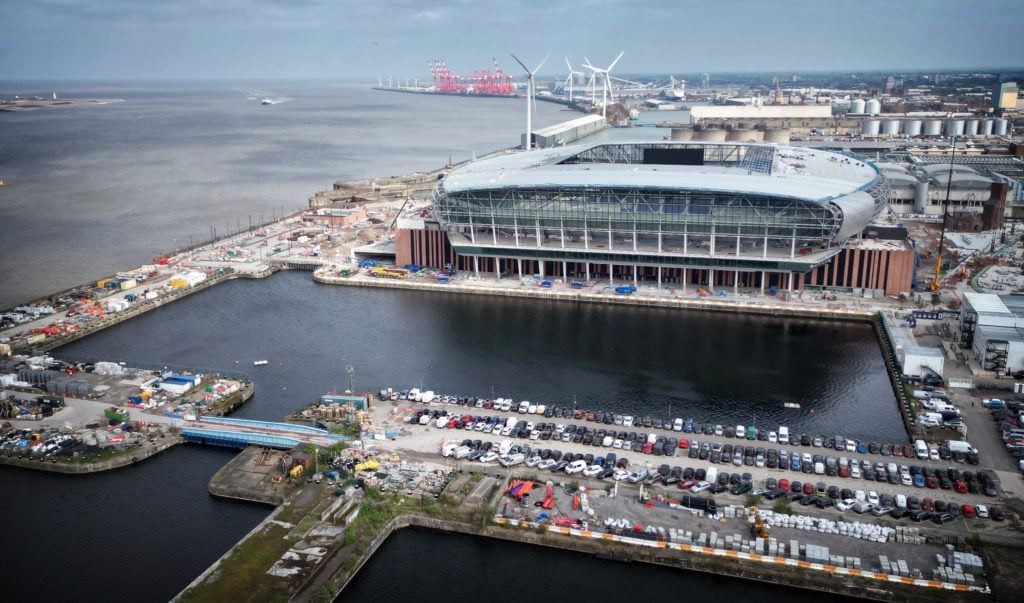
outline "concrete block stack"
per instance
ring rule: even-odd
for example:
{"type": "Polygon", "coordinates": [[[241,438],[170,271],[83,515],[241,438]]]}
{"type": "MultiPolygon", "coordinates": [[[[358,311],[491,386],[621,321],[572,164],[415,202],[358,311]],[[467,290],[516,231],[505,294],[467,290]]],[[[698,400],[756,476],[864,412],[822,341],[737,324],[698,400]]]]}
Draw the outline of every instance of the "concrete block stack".
{"type": "Polygon", "coordinates": [[[804,556],[806,561],[814,563],[829,564],[830,560],[829,548],[824,546],[807,544],[809,545],[804,545],[804,556]]]}

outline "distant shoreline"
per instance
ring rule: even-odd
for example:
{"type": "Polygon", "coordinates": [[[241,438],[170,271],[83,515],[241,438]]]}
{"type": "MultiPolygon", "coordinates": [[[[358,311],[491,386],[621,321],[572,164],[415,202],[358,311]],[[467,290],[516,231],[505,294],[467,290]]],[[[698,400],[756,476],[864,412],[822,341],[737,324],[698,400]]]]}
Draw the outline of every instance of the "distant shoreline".
{"type": "Polygon", "coordinates": [[[52,108],[83,105],[103,105],[113,103],[123,102],[123,99],[43,99],[39,98],[25,99],[18,98],[0,101],[0,111],[6,111],[11,112],[47,108],[52,108]]]}

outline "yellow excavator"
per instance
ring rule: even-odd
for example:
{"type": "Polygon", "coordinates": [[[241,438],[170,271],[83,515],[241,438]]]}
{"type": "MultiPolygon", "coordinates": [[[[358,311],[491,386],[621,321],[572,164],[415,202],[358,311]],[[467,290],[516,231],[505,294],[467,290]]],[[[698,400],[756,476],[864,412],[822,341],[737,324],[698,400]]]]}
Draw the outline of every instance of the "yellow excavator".
{"type": "Polygon", "coordinates": [[[768,538],[769,536],[768,530],[756,506],[750,507],[750,511],[754,519],[754,522],[751,527],[751,532],[762,538],[768,538]]]}

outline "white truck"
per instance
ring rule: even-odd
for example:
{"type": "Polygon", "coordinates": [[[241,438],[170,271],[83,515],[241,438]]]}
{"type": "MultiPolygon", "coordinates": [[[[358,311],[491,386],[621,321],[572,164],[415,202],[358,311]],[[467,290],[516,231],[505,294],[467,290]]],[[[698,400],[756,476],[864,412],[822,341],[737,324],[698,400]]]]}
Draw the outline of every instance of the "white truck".
{"type": "Polygon", "coordinates": [[[976,453],[976,449],[973,448],[968,442],[960,440],[950,440],[946,442],[950,451],[954,452],[971,453],[976,453]]]}

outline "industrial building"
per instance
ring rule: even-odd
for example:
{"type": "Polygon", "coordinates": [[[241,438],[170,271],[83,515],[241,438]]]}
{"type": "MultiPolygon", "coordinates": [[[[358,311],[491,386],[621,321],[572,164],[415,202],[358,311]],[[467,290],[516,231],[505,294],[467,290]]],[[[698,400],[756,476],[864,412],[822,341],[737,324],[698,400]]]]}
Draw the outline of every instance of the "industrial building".
{"type": "Polygon", "coordinates": [[[1024,369],[1024,298],[1017,296],[1004,296],[971,292],[965,292],[958,325],[960,347],[970,352],[972,358],[981,370],[998,376],[1011,375],[1024,369]]]}
{"type": "Polygon", "coordinates": [[[429,217],[399,220],[396,241],[396,262],[452,268],[484,278],[530,277],[568,282],[697,287],[713,290],[744,288],[770,292],[810,288],[844,288],[876,295],[896,295],[912,290],[916,257],[902,226],[886,212],[889,193],[886,177],[871,164],[846,155],[779,145],[671,141],[587,144],[494,157],[457,168],[440,181],[433,192],[434,209],[429,217]]]}
{"type": "Polygon", "coordinates": [[[945,211],[948,217],[947,228],[957,232],[976,232],[997,229],[1003,224],[1010,185],[1007,179],[992,175],[990,170],[983,170],[970,164],[951,162],[949,157],[934,156],[922,157],[908,156],[908,163],[880,163],[876,166],[886,176],[891,193],[889,203],[893,211],[899,214],[921,217],[941,217],[945,211]]]}

